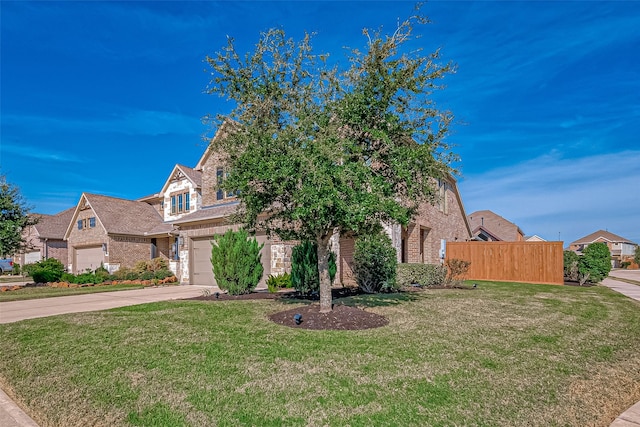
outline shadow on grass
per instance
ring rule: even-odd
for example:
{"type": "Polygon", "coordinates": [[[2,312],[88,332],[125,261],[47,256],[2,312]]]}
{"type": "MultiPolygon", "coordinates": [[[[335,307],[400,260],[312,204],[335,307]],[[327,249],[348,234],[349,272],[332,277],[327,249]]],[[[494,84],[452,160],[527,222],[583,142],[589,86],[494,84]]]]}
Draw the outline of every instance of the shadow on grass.
{"type": "MultiPolygon", "coordinates": [[[[386,293],[368,294],[363,292],[358,288],[338,288],[332,290],[333,305],[337,304],[354,307],[372,307],[391,306],[414,301],[424,298],[424,294],[417,292],[402,292],[386,293]]],[[[296,293],[291,293],[278,298],[279,301],[286,304],[315,304],[319,302],[319,296],[316,292],[309,295],[303,295],[296,293]]]]}

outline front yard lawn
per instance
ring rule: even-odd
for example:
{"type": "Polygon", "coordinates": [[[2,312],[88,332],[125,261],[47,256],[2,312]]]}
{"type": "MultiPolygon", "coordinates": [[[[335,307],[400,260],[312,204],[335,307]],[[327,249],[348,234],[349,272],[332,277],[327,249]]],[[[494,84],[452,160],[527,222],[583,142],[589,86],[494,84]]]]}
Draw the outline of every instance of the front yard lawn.
{"type": "Polygon", "coordinates": [[[139,289],[145,287],[141,285],[121,284],[123,285],[114,285],[92,286],[72,288],[55,288],[46,286],[38,287],[23,287],[20,289],[0,292],[0,305],[2,302],[44,298],[94,293],[139,289]]]}
{"type": "Polygon", "coordinates": [[[319,426],[455,426],[608,426],[622,411],[640,399],[640,304],[603,287],[570,287],[481,282],[477,290],[441,289],[412,293],[349,297],[335,302],[361,307],[389,318],[387,327],[358,331],[319,331],[288,328],[267,321],[268,314],[294,307],[288,303],[271,300],[239,301],[173,301],[120,308],[101,312],[73,314],[0,325],[1,345],[0,386],[25,407],[40,426],[213,426],[319,426]]]}

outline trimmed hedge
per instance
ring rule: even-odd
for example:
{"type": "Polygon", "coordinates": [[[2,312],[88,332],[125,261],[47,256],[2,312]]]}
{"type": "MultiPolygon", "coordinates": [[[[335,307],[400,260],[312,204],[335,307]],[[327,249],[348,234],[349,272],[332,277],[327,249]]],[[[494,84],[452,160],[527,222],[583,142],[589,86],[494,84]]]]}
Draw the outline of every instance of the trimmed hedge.
{"type": "Polygon", "coordinates": [[[445,284],[447,274],[447,270],[445,266],[441,265],[414,263],[402,263],[397,265],[397,274],[396,278],[397,286],[402,287],[407,287],[415,285],[418,285],[422,287],[441,286],[445,284]]]}

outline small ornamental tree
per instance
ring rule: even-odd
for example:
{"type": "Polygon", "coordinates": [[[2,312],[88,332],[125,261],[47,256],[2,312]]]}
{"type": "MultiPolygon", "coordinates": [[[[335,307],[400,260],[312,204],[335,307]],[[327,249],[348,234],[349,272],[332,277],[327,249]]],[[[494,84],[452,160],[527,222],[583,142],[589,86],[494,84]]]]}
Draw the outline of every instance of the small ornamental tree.
{"type": "Polygon", "coordinates": [[[588,281],[592,283],[598,283],[606,277],[607,277],[611,269],[611,257],[609,249],[606,243],[602,242],[590,243],[583,251],[579,260],[578,267],[581,278],[581,283],[588,281]]]}
{"type": "Polygon", "coordinates": [[[396,288],[395,284],[397,264],[397,254],[388,235],[384,233],[377,233],[362,236],[356,240],[354,249],[353,262],[353,272],[358,285],[365,293],[376,293],[382,290],[390,290],[396,288]]]}
{"type": "Polygon", "coordinates": [[[566,250],[563,253],[564,276],[567,280],[574,281],[578,281],[579,277],[579,273],[578,266],[580,257],[574,251],[566,250]]]}
{"type": "Polygon", "coordinates": [[[249,293],[255,289],[263,274],[263,269],[260,252],[264,244],[259,245],[255,237],[250,238],[247,230],[234,231],[229,229],[225,234],[216,236],[212,245],[211,258],[212,268],[218,287],[232,295],[237,295],[249,293]]]}
{"type": "Polygon", "coordinates": [[[640,265],[640,246],[637,246],[635,250],[634,260],[636,264],[640,265]]]}
{"type": "Polygon", "coordinates": [[[251,53],[238,52],[232,37],[219,52],[206,58],[212,77],[206,92],[219,95],[233,102],[232,112],[208,119],[219,130],[210,147],[227,169],[218,186],[222,191],[237,192],[240,203],[237,219],[250,229],[260,228],[285,240],[309,240],[316,243],[320,283],[320,313],[333,310],[329,266],[331,239],[336,234],[367,235],[380,228],[381,222],[408,225],[422,203],[434,203],[438,199],[437,180],[456,172],[450,165],[458,159],[445,140],[454,115],[437,107],[432,97],[433,92],[441,88],[441,80],[454,70],[454,65],[441,61],[439,50],[426,54],[415,41],[415,28],[430,21],[418,13],[401,21],[390,34],[364,29],[363,49],[353,48],[343,63],[329,63],[327,54],[314,52],[309,33],[300,42],[287,37],[282,29],[272,29],[262,34],[251,53]]]}

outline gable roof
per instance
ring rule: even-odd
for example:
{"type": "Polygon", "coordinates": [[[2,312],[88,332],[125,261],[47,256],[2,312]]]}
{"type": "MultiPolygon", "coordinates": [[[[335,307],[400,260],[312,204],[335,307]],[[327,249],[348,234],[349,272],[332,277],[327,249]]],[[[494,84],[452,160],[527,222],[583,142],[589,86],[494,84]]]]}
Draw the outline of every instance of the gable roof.
{"type": "Polygon", "coordinates": [[[226,118],[216,132],[214,136],[209,143],[202,156],[198,162],[194,169],[201,172],[206,162],[209,157],[213,152],[212,145],[218,140],[226,135],[230,130],[229,128],[233,126],[237,123],[228,118],[226,118]]]}
{"type": "Polygon", "coordinates": [[[73,225],[82,207],[86,205],[92,209],[98,220],[102,225],[108,234],[114,234],[144,236],[155,234],[170,233],[173,229],[172,225],[164,223],[163,219],[153,206],[147,203],[143,202],[87,193],[83,193],[72,217],[65,234],[66,240],[69,236],[73,225]]]}
{"type": "Polygon", "coordinates": [[[176,164],[173,169],[171,173],[165,182],[159,194],[161,196],[166,190],[170,184],[174,179],[180,179],[183,177],[185,177],[193,184],[194,188],[201,188],[202,184],[202,171],[191,168],[180,164],[176,164]]]}
{"type": "Polygon", "coordinates": [[[468,216],[471,226],[474,230],[474,234],[481,226],[484,231],[490,231],[490,234],[502,241],[512,241],[516,239],[510,237],[511,232],[515,231],[519,234],[524,237],[524,233],[516,224],[489,210],[481,210],[472,213],[468,216]]]}
{"type": "Polygon", "coordinates": [[[622,243],[637,244],[630,240],[605,230],[598,230],[571,243],[571,245],[585,244],[589,244],[594,242],[601,238],[605,240],[611,242],[622,243]]]}
{"type": "Polygon", "coordinates": [[[34,226],[40,238],[62,240],[74,214],[75,208],[71,208],[54,215],[45,215],[41,216],[39,222],[34,226]]]}
{"type": "Polygon", "coordinates": [[[469,236],[469,238],[473,238],[473,233],[471,229],[471,225],[465,209],[459,189],[457,185],[457,180],[453,176],[449,174],[448,178],[453,187],[456,198],[461,211],[462,216],[469,236]]]}

